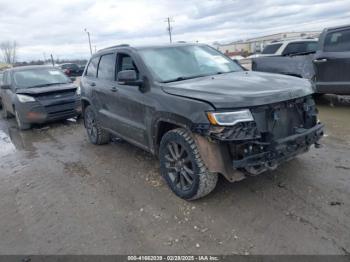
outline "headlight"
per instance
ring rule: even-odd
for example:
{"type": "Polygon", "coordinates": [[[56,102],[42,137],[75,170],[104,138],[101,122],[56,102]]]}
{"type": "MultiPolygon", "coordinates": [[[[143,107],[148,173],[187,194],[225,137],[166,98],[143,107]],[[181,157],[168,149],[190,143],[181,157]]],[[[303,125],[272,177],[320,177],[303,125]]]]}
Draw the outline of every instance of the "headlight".
{"type": "Polygon", "coordinates": [[[243,122],[254,121],[254,119],[250,111],[251,110],[246,109],[244,110],[235,111],[229,112],[207,112],[207,116],[211,124],[216,125],[227,126],[231,126],[237,124],[235,123],[243,122]]]}
{"type": "Polygon", "coordinates": [[[21,94],[17,94],[17,97],[19,101],[23,103],[30,102],[34,102],[35,100],[35,98],[30,96],[21,94]]]}
{"type": "Polygon", "coordinates": [[[80,86],[77,86],[76,93],[77,95],[81,95],[81,90],[80,86]]]}

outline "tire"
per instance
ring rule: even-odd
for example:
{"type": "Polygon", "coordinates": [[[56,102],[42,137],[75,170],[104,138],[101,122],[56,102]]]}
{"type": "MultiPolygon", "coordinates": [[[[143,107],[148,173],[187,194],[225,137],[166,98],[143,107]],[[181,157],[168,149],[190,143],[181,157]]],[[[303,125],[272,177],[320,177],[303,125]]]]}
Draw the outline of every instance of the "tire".
{"type": "Polygon", "coordinates": [[[184,129],[181,128],[175,129],[168,132],[163,136],[160,145],[159,154],[161,174],[166,181],[171,190],[179,197],[188,200],[194,200],[205,196],[211,192],[216,186],[218,178],[218,174],[209,172],[202,160],[195,142],[190,132],[184,129]]]}
{"type": "Polygon", "coordinates": [[[17,125],[20,130],[27,130],[31,128],[31,125],[27,123],[23,123],[20,117],[20,116],[16,110],[15,111],[15,117],[17,125]]]}
{"type": "Polygon", "coordinates": [[[91,106],[87,106],[85,110],[84,115],[84,122],[90,142],[97,145],[101,145],[106,144],[110,142],[110,134],[106,130],[102,129],[98,122],[96,118],[95,112],[91,106]]]}

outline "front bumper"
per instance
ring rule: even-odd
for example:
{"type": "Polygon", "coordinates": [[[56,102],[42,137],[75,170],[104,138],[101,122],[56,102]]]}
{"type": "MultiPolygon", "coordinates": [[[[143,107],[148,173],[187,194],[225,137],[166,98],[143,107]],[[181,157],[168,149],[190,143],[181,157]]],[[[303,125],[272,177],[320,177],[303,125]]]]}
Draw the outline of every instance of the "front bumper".
{"type": "Polygon", "coordinates": [[[269,169],[274,169],[280,164],[294,157],[299,154],[306,152],[312,144],[317,144],[318,140],[323,136],[324,130],[324,125],[320,123],[309,129],[301,129],[296,132],[296,134],[283,138],[274,141],[265,146],[265,151],[243,157],[245,158],[237,160],[233,160],[232,164],[235,169],[244,169],[250,173],[254,174],[258,174],[263,172],[269,169]]]}
{"type": "Polygon", "coordinates": [[[74,117],[81,114],[81,102],[80,98],[70,98],[72,99],[59,100],[47,102],[39,101],[28,103],[22,103],[16,107],[16,108],[20,115],[21,120],[25,123],[30,123],[30,124],[34,123],[39,124],[47,122],[59,120],[74,117]]]}

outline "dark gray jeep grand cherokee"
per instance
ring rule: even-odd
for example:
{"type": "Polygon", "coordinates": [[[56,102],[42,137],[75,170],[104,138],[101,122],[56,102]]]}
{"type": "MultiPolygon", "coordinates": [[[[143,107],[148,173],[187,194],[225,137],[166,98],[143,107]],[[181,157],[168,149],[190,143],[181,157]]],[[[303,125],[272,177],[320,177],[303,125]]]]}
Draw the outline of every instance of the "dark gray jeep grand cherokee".
{"type": "Polygon", "coordinates": [[[317,111],[312,95],[313,89],[309,81],[289,76],[246,71],[241,66],[207,45],[191,44],[175,44],[163,46],[131,47],[127,45],[120,45],[104,49],[93,55],[82,77],[81,84],[84,121],[90,141],[95,144],[104,144],[109,142],[112,134],[128,141],[158,156],[162,175],[173,192],[181,198],[191,200],[205,196],[214,189],[219,173],[230,181],[238,181],[249,175],[254,175],[276,168],[279,164],[307,151],[313,144],[318,145],[318,141],[323,134],[323,125],[317,122],[317,111]]]}

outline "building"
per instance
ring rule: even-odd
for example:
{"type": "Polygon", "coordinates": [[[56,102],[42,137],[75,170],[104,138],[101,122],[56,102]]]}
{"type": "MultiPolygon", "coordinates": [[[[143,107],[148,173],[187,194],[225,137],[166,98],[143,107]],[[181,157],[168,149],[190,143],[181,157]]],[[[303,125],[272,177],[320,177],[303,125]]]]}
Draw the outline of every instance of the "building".
{"type": "Polygon", "coordinates": [[[306,31],[304,32],[288,32],[280,33],[264,36],[249,39],[245,40],[240,40],[230,43],[226,44],[214,43],[217,49],[226,54],[236,53],[245,54],[260,53],[266,45],[272,42],[277,41],[290,40],[294,39],[307,38],[318,38],[320,31],[306,31]]]}

